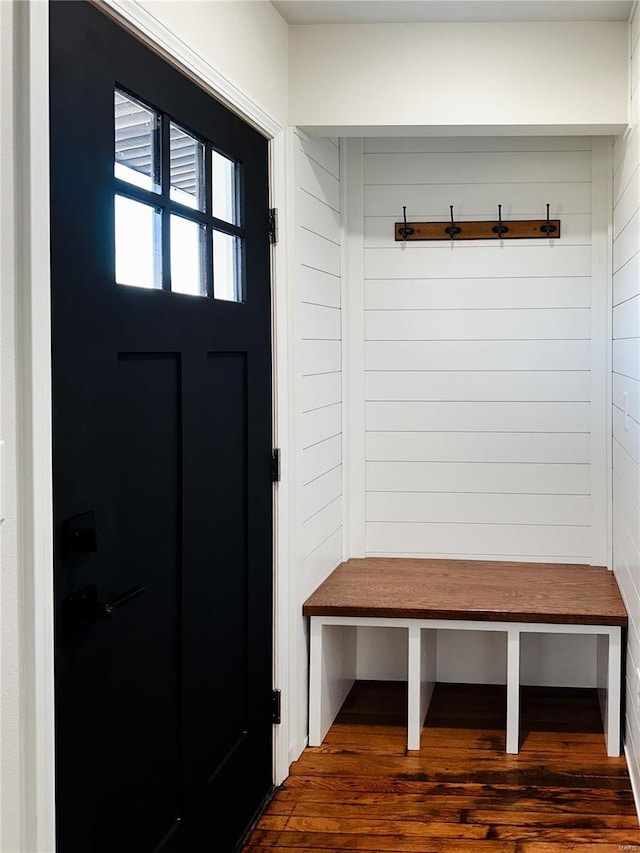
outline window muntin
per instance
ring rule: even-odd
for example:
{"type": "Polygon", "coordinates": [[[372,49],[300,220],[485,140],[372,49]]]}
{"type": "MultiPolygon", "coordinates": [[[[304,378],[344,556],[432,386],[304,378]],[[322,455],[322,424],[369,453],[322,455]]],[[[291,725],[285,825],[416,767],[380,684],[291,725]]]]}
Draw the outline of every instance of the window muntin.
{"type": "Polygon", "coordinates": [[[210,141],[199,138],[164,114],[155,110],[136,97],[116,88],[114,94],[114,165],[115,255],[116,283],[148,289],[159,289],[189,296],[211,297],[221,301],[242,303],[246,297],[244,274],[245,231],[242,225],[241,164],[215,149],[210,141]]]}

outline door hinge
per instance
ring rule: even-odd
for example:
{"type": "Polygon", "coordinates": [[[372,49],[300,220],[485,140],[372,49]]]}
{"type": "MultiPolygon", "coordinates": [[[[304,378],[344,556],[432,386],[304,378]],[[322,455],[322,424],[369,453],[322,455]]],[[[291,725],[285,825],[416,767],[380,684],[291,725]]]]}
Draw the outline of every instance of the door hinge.
{"type": "Polygon", "coordinates": [[[272,721],[275,726],[281,724],[281,691],[278,689],[273,689],[272,692],[272,721]]]}
{"type": "Polygon", "coordinates": [[[276,448],[272,450],[271,472],[272,482],[275,483],[280,482],[281,478],[281,472],[280,449],[276,448]]]}
{"type": "Polygon", "coordinates": [[[278,241],[278,219],[277,208],[269,209],[268,226],[269,242],[275,245],[278,241]]]}

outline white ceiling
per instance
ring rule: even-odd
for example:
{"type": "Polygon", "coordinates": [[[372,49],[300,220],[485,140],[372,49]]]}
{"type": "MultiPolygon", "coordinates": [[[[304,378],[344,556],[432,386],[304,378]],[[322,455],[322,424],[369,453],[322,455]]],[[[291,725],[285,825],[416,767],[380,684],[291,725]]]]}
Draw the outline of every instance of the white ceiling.
{"type": "Polygon", "coordinates": [[[426,22],[604,21],[626,21],[629,17],[634,0],[272,0],[273,4],[287,22],[291,24],[405,23],[426,22]]]}

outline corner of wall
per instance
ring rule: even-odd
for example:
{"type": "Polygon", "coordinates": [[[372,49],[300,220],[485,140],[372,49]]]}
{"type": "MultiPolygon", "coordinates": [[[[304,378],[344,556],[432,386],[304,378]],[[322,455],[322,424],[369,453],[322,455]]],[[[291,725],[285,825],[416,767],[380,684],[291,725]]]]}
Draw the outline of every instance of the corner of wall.
{"type": "Polygon", "coordinates": [[[302,604],[314,588],[341,562],[343,554],[343,433],[342,288],[343,258],[341,209],[342,193],[340,141],[324,137],[311,137],[294,128],[289,131],[290,218],[288,230],[289,248],[289,282],[291,297],[288,329],[294,352],[292,447],[296,469],[291,522],[295,527],[295,541],[291,554],[291,593],[290,597],[291,693],[294,705],[291,709],[290,758],[297,758],[306,743],[308,704],[308,627],[302,615],[302,604]]]}
{"type": "Polygon", "coordinates": [[[636,3],[630,23],[630,126],[627,132],[617,139],[613,151],[613,287],[612,310],[613,340],[612,356],[613,512],[613,566],[629,615],[626,680],[626,703],[625,748],[637,805],[639,805],[640,715],[639,697],[640,635],[640,590],[639,586],[640,552],[640,122],[640,13],[636,3]]]}

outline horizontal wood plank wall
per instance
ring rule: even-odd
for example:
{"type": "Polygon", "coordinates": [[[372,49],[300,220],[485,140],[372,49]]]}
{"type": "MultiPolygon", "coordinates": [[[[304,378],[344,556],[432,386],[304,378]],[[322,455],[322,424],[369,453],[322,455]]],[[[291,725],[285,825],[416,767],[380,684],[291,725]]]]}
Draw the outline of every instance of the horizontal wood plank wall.
{"type": "Polygon", "coordinates": [[[298,554],[293,603],[295,631],[291,639],[292,654],[296,659],[295,716],[290,753],[293,761],[304,747],[307,733],[308,628],[301,616],[302,603],[313,589],[335,568],[342,558],[342,410],[340,156],[338,140],[312,137],[294,131],[292,151],[294,166],[293,290],[295,294],[296,376],[296,444],[298,452],[297,477],[298,554]]]}
{"type": "Polygon", "coordinates": [[[588,138],[536,139],[365,139],[365,227],[367,554],[590,562],[591,558],[590,434],[591,142],[588,138]],[[554,217],[562,218],[563,240],[459,243],[395,243],[393,227],[406,204],[408,220],[441,220],[453,203],[457,219],[494,219],[500,202],[504,219],[542,217],[547,201],[554,217]]]}
{"type": "Polygon", "coordinates": [[[626,735],[630,773],[640,784],[640,725],[638,668],[640,663],[640,126],[638,121],[640,112],[640,16],[637,11],[631,29],[631,84],[632,122],[628,133],[616,140],[614,155],[613,338],[613,525],[614,567],[629,615],[627,660],[626,735]]]}
{"type": "MultiPolygon", "coordinates": [[[[601,483],[592,470],[593,445],[591,432],[592,146],[590,138],[427,139],[364,139],[364,222],[366,546],[367,556],[412,556],[586,563],[604,560],[606,519],[595,519],[592,483],[601,483]],[[446,218],[451,203],[458,219],[496,219],[498,203],[505,219],[543,217],[547,202],[562,225],[561,241],[395,243],[394,226],[406,204],[408,220],[436,221],[446,218]]],[[[522,675],[524,683],[593,686],[595,646],[591,637],[532,639],[522,675]]],[[[439,632],[438,679],[504,682],[505,650],[495,637],[439,632]]],[[[362,630],[358,674],[359,678],[403,677],[396,640],[362,630]]]]}

